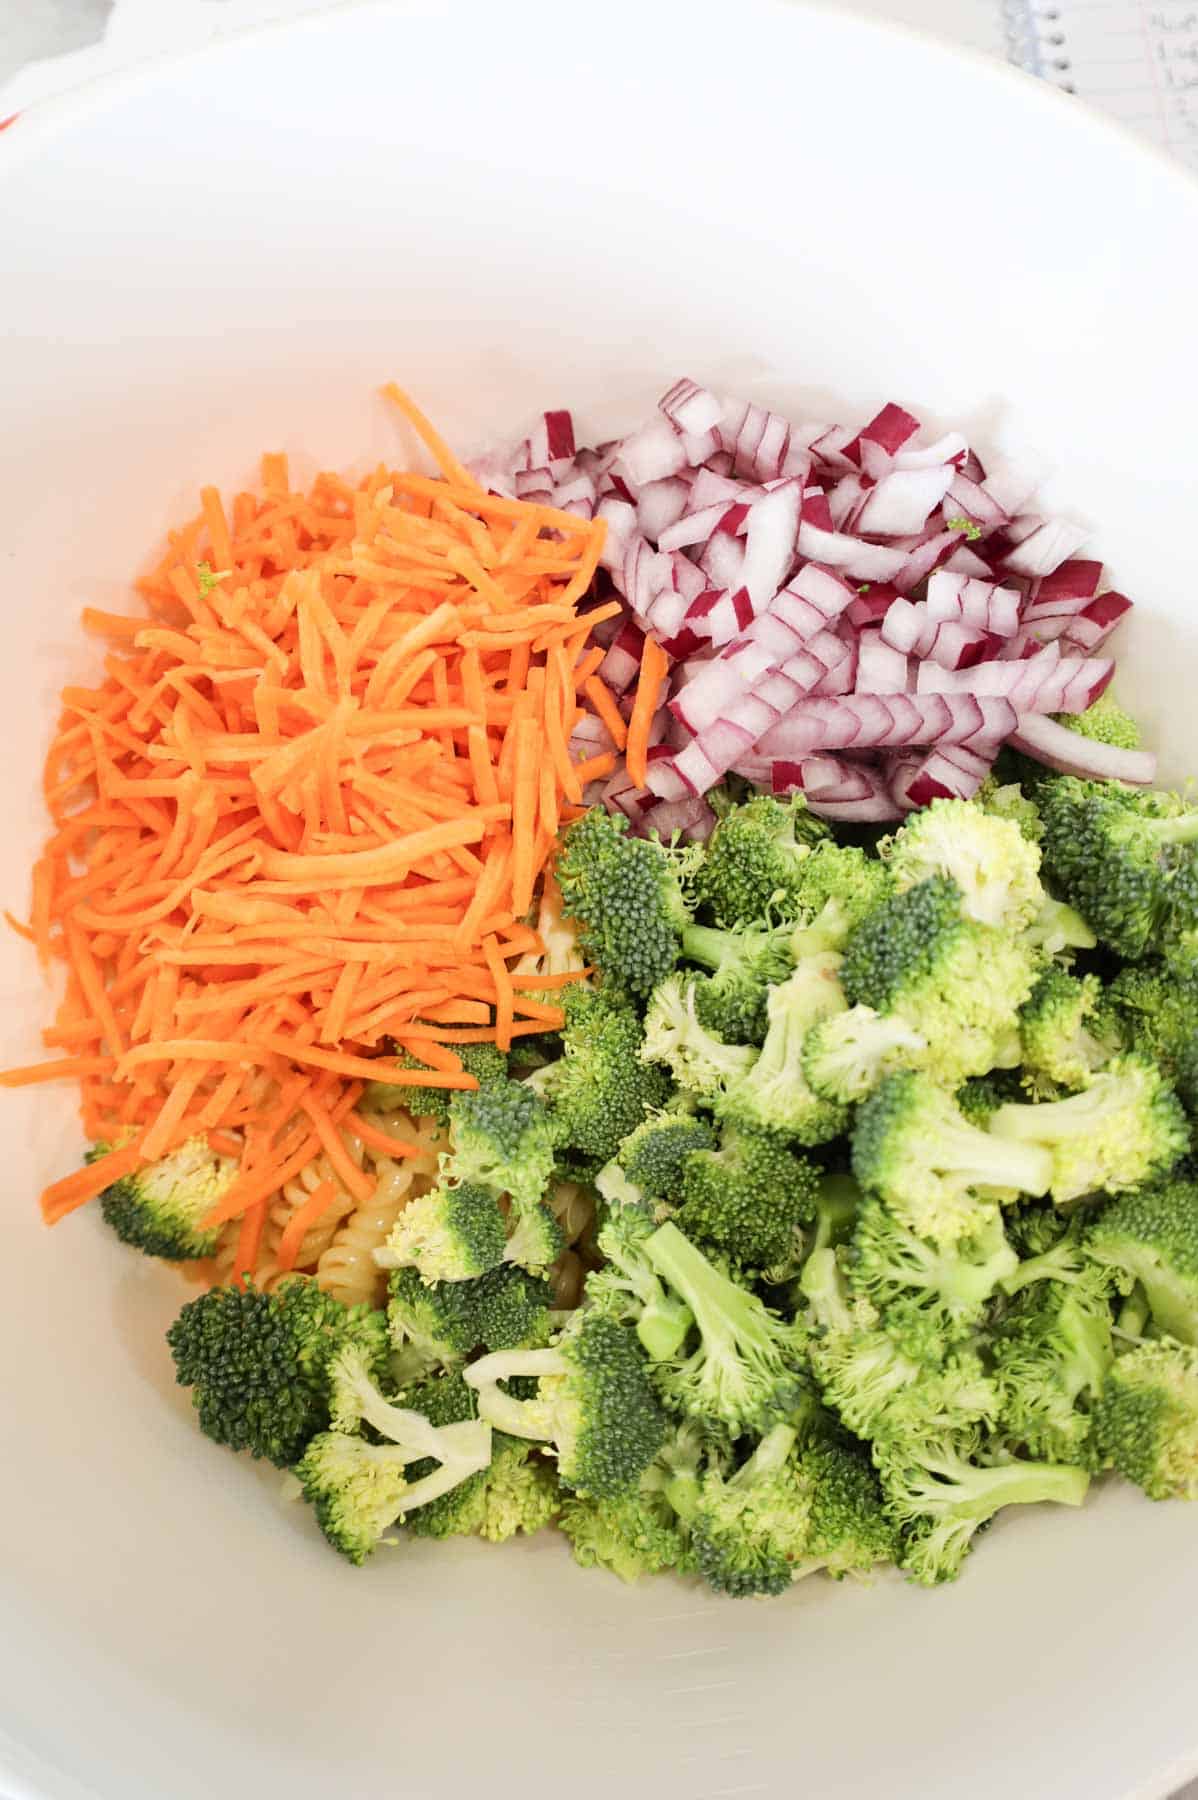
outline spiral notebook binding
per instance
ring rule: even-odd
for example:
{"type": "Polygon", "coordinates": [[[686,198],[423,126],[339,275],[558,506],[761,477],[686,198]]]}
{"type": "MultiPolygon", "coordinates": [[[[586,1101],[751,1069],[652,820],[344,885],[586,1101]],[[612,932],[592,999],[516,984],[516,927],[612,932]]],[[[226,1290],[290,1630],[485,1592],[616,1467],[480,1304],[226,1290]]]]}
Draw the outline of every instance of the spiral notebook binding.
{"type": "Polygon", "coordinates": [[[1047,80],[1068,92],[1073,92],[1072,67],[1063,26],[1064,12],[1059,0],[1001,0],[1008,59],[1029,73],[1047,80]]]}

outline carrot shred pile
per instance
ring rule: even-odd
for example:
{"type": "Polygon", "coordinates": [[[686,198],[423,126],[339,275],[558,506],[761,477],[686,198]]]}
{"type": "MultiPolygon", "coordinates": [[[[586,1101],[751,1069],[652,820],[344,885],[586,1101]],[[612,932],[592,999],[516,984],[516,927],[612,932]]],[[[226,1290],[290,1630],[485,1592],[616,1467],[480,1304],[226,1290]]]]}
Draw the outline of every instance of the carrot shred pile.
{"type": "MultiPolygon", "coordinates": [[[[42,1212],[53,1223],[109,1185],[202,1131],[242,1145],[241,1170],[207,1223],[243,1217],[239,1265],[251,1267],[266,1199],[321,1154],[351,1194],[365,1179],[345,1152],[338,1127],[372,1077],[405,1086],[475,1087],[453,1046],[554,1029],[562,1015],[511,975],[513,961],[542,946],[526,919],[558,830],[605,762],[573,763],[568,746],[583,691],[611,717],[617,710],[599,691],[587,635],[605,609],[583,611],[603,541],[603,524],[483,492],[399,389],[387,389],[438,460],[440,479],[380,467],[356,487],[323,472],[306,493],[293,490],[283,455],[262,458],[262,493],[238,492],[229,507],[212,487],[140,588],[151,616],[133,619],[87,609],[83,622],[111,641],[99,687],[66,687],[43,785],[55,829],[34,868],[30,936],[44,964],[66,963],[66,995],[44,1039],[54,1059],[0,1076],[5,1086],[66,1077],[80,1081],[84,1132],[119,1147],[45,1191],[42,1212]]],[[[330,1199],[320,1184],[286,1245],[289,1254],[330,1199]]]]}

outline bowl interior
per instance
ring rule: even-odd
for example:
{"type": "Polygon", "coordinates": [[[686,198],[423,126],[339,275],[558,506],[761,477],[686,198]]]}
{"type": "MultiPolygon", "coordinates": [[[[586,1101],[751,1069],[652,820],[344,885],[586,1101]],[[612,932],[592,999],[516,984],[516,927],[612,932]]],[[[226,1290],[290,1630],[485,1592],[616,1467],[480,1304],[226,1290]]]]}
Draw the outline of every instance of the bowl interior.
{"type": "MultiPolygon", "coordinates": [[[[464,449],[517,430],[544,406],[566,404],[603,435],[636,420],[681,372],[812,417],[862,419],[887,397],[1044,468],[1049,500],[1095,527],[1095,546],[1140,606],[1119,689],[1150,721],[1172,772],[1194,765],[1198,731],[1189,695],[1196,631],[1177,540],[1194,498],[1197,395],[1190,301],[1198,268],[1198,188],[1066,100],[981,61],[808,7],[611,4],[591,18],[533,0],[516,14],[461,1],[352,8],[115,81],[23,120],[0,144],[5,591],[0,703],[9,745],[0,797],[0,891],[19,914],[42,825],[37,782],[57,689],[98,664],[74,624],[82,604],[121,608],[131,576],[205,480],[245,482],[262,448],[346,468],[413,453],[374,391],[395,375],[464,449]]],[[[764,1795],[796,1780],[814,1795],[1004,1796],[1013,1789],[1090,1800],[1158,1790],[1198,1747],[1186,1653],[1198,1589],[1193,1518],[1111,1490],[1068,1519],[1040,1512],[1000,1523],[959,1586],[932,1597],[885,1581],[871,1591],[812,1583],[770,1608],[720,1603],[664,1581],[637,1591],[577,1571],[556,1539],[507,1549],[411,1546],[359,1574],[328,1555],[300,1510],[280,1510],[273,1480],[205,1444],[171,1379],[161,1333],[183,1297],[174,1277],[111,1244],[93,1215],[44,1233],[34,1193],[80,1151],[68,1098],[40,1093],[5,1099],[12,1280],[0,1327],[7,1353],[9,1450],[0,1569],[0,1760],[17,1792],[114,1800],[343,1791],[446,1797],[494,1782],[497,1760],[546,1772],[586,1797],[634,1777],[636,1792],[764,1795]],[[1111,1726],[1093,1727],[1103,1695],[1119,1692],[1111,1726]]],[[[46,999],[23,947],[1,942],[5,1061],[32,1057],[46,999]]]]}

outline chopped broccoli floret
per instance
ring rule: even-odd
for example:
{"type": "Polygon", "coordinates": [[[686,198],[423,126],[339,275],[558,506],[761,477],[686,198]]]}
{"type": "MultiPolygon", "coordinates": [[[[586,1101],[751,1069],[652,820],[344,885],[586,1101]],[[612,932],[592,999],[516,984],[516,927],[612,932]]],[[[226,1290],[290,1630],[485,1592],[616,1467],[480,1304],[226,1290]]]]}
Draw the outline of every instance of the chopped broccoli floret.
{"type": "Polygon", "coordinates": [[[493,1351],[537,1347],[545,1343],[550,1333],[552,1283],[508,1262],[471,1283],[477,1330],[476,1342],[493,1351]]]}
{"type": "Polygon", "coordinates": [[[1113,698],[1108,691],[1081,713],[1055,715],[1057,723],[1092,740],[1118,748],[1138,749],[1143,741],[1139,724],[1113,698]]]}
{"type": "Polygon", "coordinates": [[[995,1205],[986,1209],[973,1233],[949,1245],[937,1244],[913,1233],[874,1196],[862,1200],[847,1257],[850,1286],[876,1306],[883,1326],[903,1350],[920,1360],[935,1361],[977,1324],[1000,1282],[1016,1270],[1018,1259],[1004,1232],[1001,1214],[995,1205]]]}
{"type": "Polygon", "coordinates": [[[1091,1406],[1100,1391],[1113,1356],[1111,1308],[1102,1280],[1064,1283],[1045,1279],[1025,1288],[1006,1312],[988,1342],[1000,1395],[1002,1434],[1033,1457],[1058,1462],[1087,1462],[1091,1406]]]}
{"type": "Polygon", "coordinates": [[[539,1204],[515,1214],[515,1222],[504,1253],[507,1260],[533,1275],[543,1275],[558,1258],[565,1247],[565,1236],[557,1219],[546,1204],[539,1204]]]}
{"type": "Polygon", "coordinates": [[[681,1186],[677,1221],[689,1237],[726,1255],[746,1269],[779,1272],[796,1263],[802,1242],[801,1226],[814,1218],[818,1180],[816,1170],[772,1135],[729,1125],[722,1132],[718,1149],[694,1152],[687,1160],[681,1186]]]}
{"type": "MultiPolygon", "coordinates": [[[[561,1506],[555,1474],[526,1441],[493,1432],[490,1463],[441,1496],[405,1515],[404,1523],[414,1536],[442,1539],[459,1535],[474,1535],[490,1542],[504,1542],[519,1533],[530,1534],[546,1526],[561,1506]]],[[[404,1402],[438,1428],[477,1417],[476,1395],[459,1373],[436,1377],[403,1394],[404,1402]]],[[[410,1473],[414,1480],[435,1472],[434,1462],[415,1464],[410,1473]]]]}
{"type": "Polygon", "coordinates": [[[973,1460],[981,1448],[976,1434],[966,1432],[956,1435],[903,1435],[874,1448],[891,1516],[904,1527],[902,1566],[914,1580],[929,1586],[956,1578],[978,1530],[1006,1505],[1047,1502],[1076,1506],[1082,1504],[1089,1486],[1089,1473],[1082,1467],[1016,1459],[984,1465],[973,1460]]]}
{"type": "Polygon", "coordinates": [[[1111,1467],[1141,1488],[1152,1500],[1198,1499],[1198,1348],[1166,1338],[1138,1345],[1114,1362],[1092,1416],[1092,1442],[1098,1466],[1111,1467]]]}
{"type": "Polygon", "coordinates": [[[670,1090],[664,1071],[641,1060],[642,1027],[634,1006],[616,990],[576,986],[563,996],[566,1021],[562,1034],[562,1056],[531,1075],[526,1083],[550,1106],[555,1142],[566,1150],[603,1164],[615,1155],[620,1143],[651,1111],[665,1104],[670,1090]]]}
{"type": "Polygon", "coordinates": [[[753,1293],[721,1271],[670,1221],[649,1236],[644,1252],[654,1269],[691,1310],[700,1341],[690,1355],[656,1365],[659,1385],[668,1403],[682,1412],[726,1427],[734,1433],[765,1429],[789,1408],[801,1383],[804,1336],[801,1330],[784,1322],[753,1293]]]}
{"type": "Polygon", "coordinates": [[[571,1488],[600,1499],[614,1498],[632,1490],[665,1441],[666,1423],[649,1378],[649,1366],[634,1334],[597,1309],[576,1312],[553,1346],[543,1350],[499,1352],[486,1356],[466,1369],[466,1380],[479,1391],[479,1414],[499,1431],[555,1445],[560,1477],[571,1488]],[[498,1385],[523,1374],[539,1378],[536,1398],[518,1401],[498,1385]]]}
{"type": "Polygon", "coordinates": [[[989,814],[1016,824],[1024,836],[1033,844],[1039,844],[1043,834],[1043,825],[1036,802],[1025,795],[1019,782],[1002,782],[992,773],[984,781],[975,798],[976,802],[989,814]]]}
{"type": "Polygon", "coordinates": [[[1130,789],[1113,782],[1090,782],[1063,776],[1046,785],[1041,807],[1045,823],[1045,869],[1102,940],[1121,957],[1134,961],[1175,941],[1198,924],[1198,810],[1171,794],[1130,789]]]}
{"type": "Polygon", "coordinates": [[[705,1446],[701,1433],[687,1421],[676,1429],[630,1493],[611,1499],[568,1497],[557,1523],[570,1541],[575,1559],[583,1567],[603,1567],[627,1582],[671,1569],[684,1573],[692,1566],[688,1527],[679,1511],[690,1512],[691,1489],[696,1489],[705,1446]],[[685,1507],[679,1497],[684,1489],[688,1497],[685,1507]]]}
{"type": "Polygon", "coordinates": [[[900,1068],[920,1066],[928,1058],[928,1040],[899,1016],[883,1016],[870,1007],[859,1005],[837,1012],[814,1026],[805,1039],[802,1051],[802,1073],[815,1093],[844,1105],[862,1100],[884,1076],[900,1068]]]}
{"type": "MultiPolygon", "coordinates": [[[[213,1252],[222,1227],[203,1229],[202,1220],[219,1201],[238,1173],[238,1160],[212,1151],[203,1135],[191,1138],[170,1154],[105,1188],[99,1201],[104,1219],[124,1242],[149,1255],[177,1261],[204,1258],[213,1252]]],[[[106,1153],[107,1146],[96,1146],[87,1158],[92,1162],[106,1153]]]]}
{"type": "Polygon", "coordinates": [[[1020,931],[1031,925],[1045,898],[1039,877],[1040,851],[1023,833],[1018,823],[995,815],[973,801],[939,798],[913,814],[882,850],[896,887],[901,893],[934,876],[951,878],[961,893],[963,914],[982,923],[1020,931]]]}
{"type": "Polygon", "coordinates": [[[725,1041],[737,1044],[760,1044],[766,1029],[766,1004],[770,988],[783,981],[793,968],[792,931],[787,925],[723,930],[691,923],[682,931],[682,955],[710,972],[710,978],[699,983],[695,992],[699,1022],[725,1041]]]}
{"type": "Polygon", "coordinates": [[[970,1075],[985,1073],[998,1061],[1004,1038],[1015,1029],[1017,1014],[1035,982],[1035,952],[1014,934],[964,916],[959,887],[945,876],[933,876],[874,909],[847,941],[840,976],[847,999],[898,1021],[925,1039],[928,1047],[921,1061],[939,1080],[955,1086],[970,1075]]]}
{"type": "Polygon", "coordinates": [[[673,970],[680,951],[680,933],[690,917],[683,887],[685,862],[657,841],[630,837],[625,819],[596,806],[566,830],[555,871],[565,916],[578,922],[580,945],[606,981],[635,995],[646,996],[673,970]]]}
{"type": "Polygon", "coordinates": [[[806,955],[789,978],[770,990],[767,1007],[768,1029],[760,1054],[744,1074],[729,1081],[725,1095],[716,1099],[717,1109],[729,1122],[780,1133],[808,1146],[828,1142],[844,1132],[849,1118],[842,1104],[815,1091],[802,1064],[803,1046],[813,1028],[843,1012],[846,1003],[838,978],[839,957],[830,951],[806,955]]]}
{"type": "Polygon", "coordinates": [[[1124,968],[1110,985],[1105,999],[1137,1049],[1152,1058],[1175,1086],[1181,1100],[1191,1110],[1198,1110],[1198,973],[1189,957],[1179,955],[1164,962],[1124,968]]]}
{"type": "Polygon", "coordinates": [[[960,1086],[955,1095],[957,1106],[969,1123],[984,1128],[998,1107],[1010,1101],[1019,1101],[1024,1095],[1018,1070],[1001,1069],[984,1076],[972,1078],[960,1086]]]}
{"type": "Polygon", "coordinates": [[[1057,899],[1046,897],[1042,906],[1024,935],[1026,942],[1045,956],[1071,961],[1074,951],[1094,949],[1098,941],[1094,932],[1076,909],[1057,899]]]}
{"type": "Polygon", "coordinates": [[[848,937],[861,921],[893,892],[893,882],[886,865],[857,847],[828,841],[817,846],[803,871],[801,886],[803,919],[794,935],[793,945],[796,958],[822,951],[841,951],[848,937]]]}
{"type": "Polygon", "coordinates": [[[824,1568],[835,1576],[867,1572],[879,1563],[894,1559],[897,1537],[885,1515],[875,1474],[859,1450],[842,1443],[821,1439],[799,1448],[793,1427],[782,1422],[771,1429],[744,1464],[727,1479],[718,1469],[706,1472],[690,1528],[696,1569],[712,1589],[736,1597],[779,1594],[806,1576],[824,1568]]]}
{"type": "Polygon", "coordinates": [[[459,1182],[476,1184],[509,1196],[517,1213],[539,1204],[553,1172],[555,1151],[551,1121],[547,1109],[527,1083],[509,1081],[473,1091],[456,1093],[450,1105],[451,1147],[448,1172],[459,1182]]]}
{"type": "Polygon", "coordinates": [[[399,1214],[382,1253],[390,1267],[414,1266],[425,1282],[462,1282],[478,1276],[502,1262],[507,1245],[507,1224],[495,1190],[469,1181],[454,1185],[440,1185],[412,1200],[399,1214]]]}
{"type": "Polygon", "coordinates": [[[605,1259],[604,1266],[586,1277],[586,1297],[590,1304],[621,1324],[633,1326],[646,1353],[656,1362],[676,1355],[694,1322],[689,1306],[667,1291],[645,1255],[645,1247],[656,1226],[648,1211],[641,1206],[612,1204],[598,1238],[598,1248],[605,1259]]]}
{"type": "Polygon", "coordinates": [[[696,1008],[696,979],[676,974],[663,981],[654,991],[646,1014],[644,1038],[640,1054],[644,1061],[665,1065],[677,1085],[697,1100],[711,1104],[724,1090],[726,1085],[747,1072],[756,1059],[751,1047],[725,1043],[701,1024],[696,1008]]]}
{"type": "Polygon", "coordinates": [[[802,872],[814,845],[827,838],[829,829],[809,812],[801,795],[785,803],[766,795],[756,795],[741,805],[730,808],[717,824],[695,877],[696,895],[722,927],[756,926],[769,917],[798,919],[807,907],[800,893],[802,872]]]}
{"type": "Polygon", "coordinates": [[[881,1195],[898,1218],[917,1234],[947,1245],[975,1234],[988,1219],[987,1189],[991,1200],[1002,1190],[1041,1195],[1047,1191],[1053,1172],[1053,1156],[1043,1147],[999,1137],[968,1123],[950,1096],[923,1075],[905,1072],[888,1076],[859,1109],[853,1135],[853,1171],[860,1185],[881,1195]]]}
{"type": "Polygon", "coordinates": [[[1102,1265],[1142,1284],[1154,1324],[1164,1333],[1187,1344],[1198,1345],[1198,1185],[1174,1178],[1123,1196],[1105,1206],[1087,1234],[1086,1247],[1090,1256],[1102,1265]]]}
{"type": "Polygon", "coordinates": [[[434,1427],[422,1413],[387,1400],[375,1384],[361,1355],[352,1345],[341,1349],[330,1368],[334,1387],[333,1428],[312,1439],[296,1469],[305,1497],[315,1506],[318,1522],[330,1543],[355,1564],[362,1564],[400,1514],[436,1501],[489,1465],[492,1450],[491,1427],[474,1420],[434,1427]],[[364,1423],[386,1441],[381,1444],[365,1441],[358,1433],[364,1423]],[[432,1458],[431,1471],[412,1480],[409,1469],[432,1458]]]}
{"type": "MultiPolygon", "coordinates": [[[[448,1125],[453,1091],[433,1086],[410,1087],[390,1085],[384,1082],[371,1082],[366,1088],[362,1103],[364,1110],[382,1112],[405,1109],[418,1116],[435,1118],[442,1126],[448,1125]]],[[[465,1072],[474,1076],[482,1089],[503,1084],[508,1080],[507,1058],[494,1044],[485,1043],[456,1047],[465,1072]]],[[[420,1071],[431,1080],[435,1080],[435,1073],[408,1052],[401,1052],[392,1059],[401,1067],[420,1071]]]]}
{"type": "Polygon", "coordinates": [[[393,1343],[408,1378],[420,1378],[432,1367],[448,1368],[463,1361],[480,1344],[491,1350],[538,1347],[546,1342],[550,1331],[551,1285],[508,1262],[473,1280],[425,1283],[411,1266],[393,1271],[389,1283],[388,1322],[393,1343]]]}
{"type": "Polygon", "coordinates": [[[331,1363],[346,1344],[358,1347],[368,1368],[381,1375],[386,1366],[388,1339],[385,1314],[366,1307],[345,1308],[311,1281],[298,1277],[270,1296],[248,1286],[215,1288],[185,1305],[167,1334],[179,1384],[190,1387],[202,1431],[216,1442],[287,1467],[297,1460],[307,1443],[328,1424],[331,1395],[331,1363]]]}
{"type": "Polygon", "coordinates": [[[1190,1145],[1189,1129],[1181,1105],[1155,1065],[1143,1057],[1128,1055],[1115,1058],[1100,1072],[1090,1077],[1083,1091],[1058,1101],[1028,1105],[1003,1105],[991,1116],[989,1134],[1007,1143],[1047,1151],[1051,1160],[1049,1187],[1057,1204],[1100,1190],[1119,1194],[1170,1170],[1190,1145]]]}
{"type": "Polygon", "coordinates": [[[652,1203],[676,1201],[680,1193],[683,1168],[691,1152],[713,1148],[717,1140],[711,1125],[696,1115],[680,1110],[667,1110],[650,1116],[621,1143],[618,1156],[619,1165],[627,1179],[646,1200],[652,1203]]]}
{"type": "Polygon", "coordinates": [[[1042,974],[1020,1013],[1019,1029],[1025,1085],[1035,1096],[1051,1098],[1062,1088],[1078,1090],[1124,1046],[1114,1020],[1104,1006],[1101,983],[1093,973],[1079,978],[1052,964],[1042,974]]]}

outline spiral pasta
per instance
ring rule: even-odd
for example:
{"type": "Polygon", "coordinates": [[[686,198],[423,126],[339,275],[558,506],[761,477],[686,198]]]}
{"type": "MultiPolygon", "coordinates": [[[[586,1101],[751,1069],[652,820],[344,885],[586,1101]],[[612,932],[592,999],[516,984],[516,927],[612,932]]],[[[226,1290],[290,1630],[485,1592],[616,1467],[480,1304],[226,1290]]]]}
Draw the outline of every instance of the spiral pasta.
{"type": "Polygon", "coordinates": [[[403,1109],[371,1117],[388,1134],[421,1144],[421,1155],[396,1161],[377,1153],[367,1153],[369,1163],[378,1172],[375,1192],[339,1228],[317,1261],[317,1280],[322,1288],[344,1304],[382,1304],[386,1290],[386,1274],[375,1262],[373,1252],[385,1242],[400,1212],[412,1197],[427,1190],[435,1180],[445,1139],[435,1120],[414,1121],[403,1109]]]}

